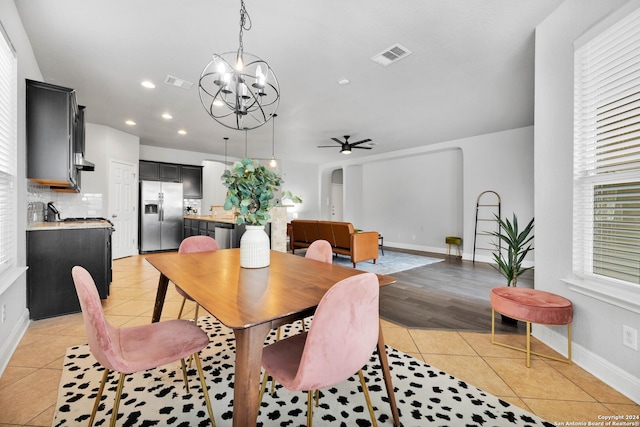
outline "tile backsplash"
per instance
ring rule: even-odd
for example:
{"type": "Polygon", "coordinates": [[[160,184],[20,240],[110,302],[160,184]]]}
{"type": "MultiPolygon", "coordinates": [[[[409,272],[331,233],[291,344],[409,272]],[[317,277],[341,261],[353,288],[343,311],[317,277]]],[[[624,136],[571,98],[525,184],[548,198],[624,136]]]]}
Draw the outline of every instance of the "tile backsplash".
{"type": "Polygon", "coordinates": [[[47,187],[27,181],[27,201],[28,205],[27,214],[29,223],[39,222],[44,221],[47,203],[54,202],[60,213],[60,218],[87,217],[104,217],[106,214],[103,207],[103,199],[102,194],[90,193],[61,193],[52,191],[47,187]]]}

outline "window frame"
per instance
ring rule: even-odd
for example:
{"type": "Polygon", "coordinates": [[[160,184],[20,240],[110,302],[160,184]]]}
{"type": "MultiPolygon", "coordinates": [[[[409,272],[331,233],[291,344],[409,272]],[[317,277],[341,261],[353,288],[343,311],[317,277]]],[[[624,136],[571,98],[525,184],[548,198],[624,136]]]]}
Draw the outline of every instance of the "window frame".
{"type": "MultiPolygon", "coordinates": [[[[631,182],[640,182],[640,170],[618,172],[609,174],[597,174],[594,169],[574,167],[573,208],[573,252],[572,277],[564,280],[571,290],[587,295],[640,314],[640,285],[599,275],[593,274],[593,241],[594,229],[593,225],[594,197],[593,190],[595,186],[631,182]]],[[[607,37],[606,33],[610,31],[618,31],[621,24],[633,15],[634,23],[640,26],[640,0],[633,0],[595,25],[574,43],[574,155],[574,164],[580,164],[587,156],[594,157],[592,153],[586,152],[585,148],[595,132],[595,107],[584,114],[584,104],[580,104],[582,94],[588,90],[583,87],[581,61],[586,59],[580,56],[589,49],[592,42],[597,42],[607,37]],[[586,116],[594,124],[591,129],[580,121],[586,116]]],[[[588,60],[595,60],[592,56],[588,60]]]]}
{"type": "Polygon", "coordinates": [[[18,76],[16,52],[4,28],[0,22],[0,95],[0,109],[3,118],[0,122],[0,293],[10,286],[21,273],[23,269],[17,269],[17,199],[17,150],[18,146],[17,137],[17,119],[18,103],[17,96],[18,76]]]}

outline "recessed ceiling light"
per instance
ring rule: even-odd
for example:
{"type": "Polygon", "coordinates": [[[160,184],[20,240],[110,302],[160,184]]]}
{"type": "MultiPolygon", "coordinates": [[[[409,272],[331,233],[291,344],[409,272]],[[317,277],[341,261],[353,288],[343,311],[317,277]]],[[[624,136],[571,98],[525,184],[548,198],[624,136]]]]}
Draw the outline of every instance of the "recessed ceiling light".
{"type": "Polygon", "coordinates": [[[146,80],[144,81],[142,81],[141,84],[143,87],[152,89],[155,88],[155,84],[150,81],[146,80]]]}
{"type": "Polygon", "coordinates": [[[167,113],[163,113],[162,116],[165,119],[171,119],[174,117],[171,114],[167,113]]]}
{"type": "Polygon", "coordinates": [[[187,134],[186,130],[181,129],[177,131],[179,132],[178,133],[181,135],[185,135],[187,134]]]}
{"type": "Polygon", "coordinates": [[[217,107],[220,107],[224,105],[224,104],[221,100],[217,99],[213,101],[213,105],[217,107]]]}
{"type": "Polygon", "coordinates": [[[136,125],[136,122],[132,120],[127,120],[125,123],[128,125],[132,126],[136,125]]]}
{"type": "Polygon", "coordinates": [[[342,79],[337,82],[340,85],[346,85],[350,83],[351,82],[347,79],[342,79]]]}

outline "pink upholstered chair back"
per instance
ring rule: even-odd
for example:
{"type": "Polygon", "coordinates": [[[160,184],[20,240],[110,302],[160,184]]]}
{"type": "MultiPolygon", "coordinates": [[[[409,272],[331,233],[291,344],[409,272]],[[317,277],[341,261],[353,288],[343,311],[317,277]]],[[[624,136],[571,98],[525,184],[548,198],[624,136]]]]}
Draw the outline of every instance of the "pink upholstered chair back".
{"type": "Polygon", "coordinates": [[[111,326],[105,318],[100,299],[95,283],[89,272],[81,266],[75,266],[72,270],[72,275],[81,307],[83,316],[86,333],[91,352],[99,363],[109,369],[121,372],[127,372],[126,365],[121,359],[114,349],[119,349],[118,340],[119,336],[118,329],[111,326]]]}
{"type": "Polygon", "coordinates": [[[376,275],[372,273],[363,273],[345,279],[335,284],[320,301],[311,324],[295,379],[287,387],[296,390],[317,390],[340,383],[357,372],[367,363],[373,352],[377,342],[379,333],[379,283],[376,275]]]}
{"type": "Polygon", "coordinates": [[[305,258],[308,258],[332,264],[332,258],[333,256],[331,244],[325,240],[316,240],[309,246],[305,254],[305,258]]]}
{"type": "Polygon", "coordinates": [[[181,243],[178,250],[179,253],[195,253],[200,252],[215,251],[220,249],[219,245],[215,239],[211,237],[202,235],[204,236],[191,236],[184,239],[181,243]]]}

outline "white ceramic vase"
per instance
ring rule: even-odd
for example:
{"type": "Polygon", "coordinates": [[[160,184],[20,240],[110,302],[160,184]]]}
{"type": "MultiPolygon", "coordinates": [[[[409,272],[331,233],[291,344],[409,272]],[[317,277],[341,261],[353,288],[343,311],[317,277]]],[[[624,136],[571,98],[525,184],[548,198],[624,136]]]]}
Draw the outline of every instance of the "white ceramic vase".
{"type": "Polygon", "coordinates": [[[264,230],[265,226],[247,225],[245,231],[240,240],[240,266],[243,268],[261,268],[269,266],[270,262],[270,242],[269,237],[264,230]]]}

